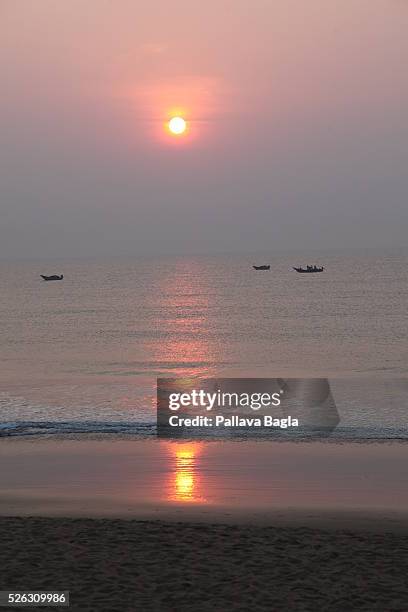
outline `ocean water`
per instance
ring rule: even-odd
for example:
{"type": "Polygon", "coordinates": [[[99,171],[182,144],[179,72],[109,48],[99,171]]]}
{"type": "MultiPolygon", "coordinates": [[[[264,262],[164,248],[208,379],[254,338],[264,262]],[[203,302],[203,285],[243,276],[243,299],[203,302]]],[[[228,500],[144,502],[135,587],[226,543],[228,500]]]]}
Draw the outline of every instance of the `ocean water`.
{"type": "Polygon", "coordinates": [[[357,438],[407,438],[408,383],[406,379],[408,359],[408,252],[400,251],[347,253],[235,255],[207,257],[165,257],[79,261],[1,263],[0,342],[0,435],[15,435],[93,432],[131,433],[138,435],[155,435],[156,377],[198,376],[205,377],[329,377],[341,421],[335,436],[357,438]],[[308,263],[324,264],[327,269],[322,274],[299,275],[291,267],[308,263]],[[64,273],[63,282],[43,282],[39,274],[64,273]],[[271,271],[253,271],[252,264],[271,263],[271,271]]]}

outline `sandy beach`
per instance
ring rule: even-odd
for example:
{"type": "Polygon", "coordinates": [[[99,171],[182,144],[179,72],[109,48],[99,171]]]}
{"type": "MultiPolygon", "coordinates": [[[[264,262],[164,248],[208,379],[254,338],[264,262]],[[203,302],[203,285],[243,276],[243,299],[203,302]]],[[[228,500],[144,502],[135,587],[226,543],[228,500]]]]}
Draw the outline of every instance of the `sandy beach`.
{"type": "Polygon", "coordinates": [[[338,530],[327,531],[318,529],[174,522],[103,519],[36,518],[4,518],[0,520],[2,552],[1,588],[70,590],[70,609],[81,611],[163,611],[167,612],[224,610],[257,611],[342,611],[346,610],[385,611],[406,611],[408,601],[408,536],[394,533],[378,534],[338,530]]]}
{"type": "Polygon", "coordinates": [[[48,589],[69,590],[72,611],[140,611],[274,610],[335,611],[353,610],[404,611],[408,608],[408,496],[400,467],[406,456],[405,444],[249,443],[173,443],[136,440],[3,440],[0,446],[2,469],[0,476],[0,537],[2,553],[1,589],[48,589]]]}

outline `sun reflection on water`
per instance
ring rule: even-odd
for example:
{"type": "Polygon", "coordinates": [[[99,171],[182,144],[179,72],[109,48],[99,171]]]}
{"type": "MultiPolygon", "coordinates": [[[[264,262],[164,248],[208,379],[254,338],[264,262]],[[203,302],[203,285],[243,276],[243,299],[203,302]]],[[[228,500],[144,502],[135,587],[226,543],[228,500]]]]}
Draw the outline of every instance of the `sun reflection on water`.
{"type": "Polygon", "coordinates": [[[185,444],[171,444],[172,462],[173,470],[170,477],[170,490],[169,499],[176,502],[205,503],[206,501],[201,489],[201,480],[197,462],[201,445],[198,443],[187,443],[185,444]]]}

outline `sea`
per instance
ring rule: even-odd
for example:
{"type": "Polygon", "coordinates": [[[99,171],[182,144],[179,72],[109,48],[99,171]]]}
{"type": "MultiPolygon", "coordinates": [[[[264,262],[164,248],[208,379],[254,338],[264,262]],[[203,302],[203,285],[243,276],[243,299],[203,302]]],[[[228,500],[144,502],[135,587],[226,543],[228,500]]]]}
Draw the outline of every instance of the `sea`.
{"type": "Polygon", "coordinates": [[[377,440],[406,439],[408,406],[408,250],[361,250],[347,251],[235,254],[207,256],[166,256],[0,263],[0,436],[104,435],[152,437],[156,435],[156,386],[158,377],[210,378],[215,377],[328,378],[341,420],[330,438],[336,440],[377,440]],[[300,275],[292,267],[307,264],[325,265],[324,273],[300,275]],[[44,282],[39,274],[64,274],[64,281],[44,282]],[[252,265],[271,264],[270,271],[254,271],[252,265]]]}

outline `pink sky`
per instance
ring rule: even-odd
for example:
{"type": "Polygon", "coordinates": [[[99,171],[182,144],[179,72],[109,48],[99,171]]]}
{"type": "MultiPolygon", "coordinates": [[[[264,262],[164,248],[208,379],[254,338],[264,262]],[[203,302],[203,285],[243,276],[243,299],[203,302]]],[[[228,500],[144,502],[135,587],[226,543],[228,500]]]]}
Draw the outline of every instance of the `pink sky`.
{"type": "MultiPolygon", "coordinates": [[[[199,248],[233,248],[233,235],[224,224],[232,209],[237,211],[238,228],[251,226],[244,248],[267,247],[266,225],[278,222],[285,233],[283,244],[328,246],[318,238],[328,234],[331,245],[330,218],[342,228],[346,245],[377,245],[404,241],[406,178],[408,83],[408,5],[402,0],[255,0],[168,1],[100,0],[4,0],[0,6],[1,77],[0,123],[3,145],[1,156],[3,193],[7,227],[0,256],[14,255],[15,235],[25,236],[23,251],[29,256],[54,254],[41,246],[44,222],[32,239],[25,235],[25,225],[39,218],[68,235],[98,212],[101,244],[114,234],[114,243],[130,246],[129,225],[142,223],[163,244],[161,232],[148,215],[153,208],[174,223],[164,249],[190,249],[175,226],[183,218],[185,231],[194,233],[199,219],[210,233],[215,211],[220,211],[221,230],[199,248]],[[176,143],[163,130],[163,122],[176,110],[190,122],[189,135],[176,143]],[[302,239],[295,225],[301,215],[322,219],[317,231],[307,227],[302,239]],[[356,205],[360,216],[370,215],[370,227],[355,228],[356,205]],[[244,213],[250,202],[257,211],[258,223],[244,213]],[[393,212],[395,224],[382,212],[385,200],[393,212]],[[115,204],[115,225],[112,229],[112,200],[119,191],[115,204]]],[[[89,234],[78,250],[86,254],[94,252],[89,234]]],[[[69,255],[68,240],[57,243],[69,255]]]]}

